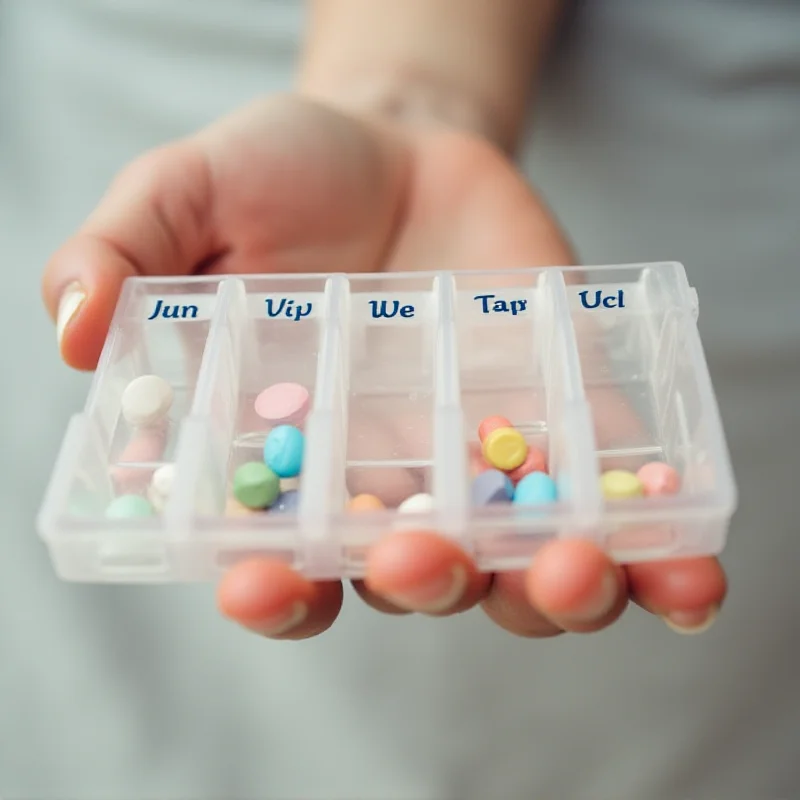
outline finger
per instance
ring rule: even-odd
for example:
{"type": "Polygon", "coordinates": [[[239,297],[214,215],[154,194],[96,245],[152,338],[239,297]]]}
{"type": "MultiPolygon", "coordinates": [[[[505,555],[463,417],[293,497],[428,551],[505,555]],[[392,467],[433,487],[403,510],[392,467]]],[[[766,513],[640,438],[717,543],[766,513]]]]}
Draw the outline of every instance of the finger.
{"type": "Polygon", "coordinates": [[[404,609],[440,616],[458,613],[474,606],[486,593],[491,581],[490,575],[479,573],[471,559],[456,543],[430,532],[403,532],[387,536],[372,547],[366,560],[365,584],[368,589],[390,603],[404,609]]]}
{"type": "Polygon", "coordinates": [[[407,615],[413,613],[408,609],[402,608],[372,591],[368,588],[363,580],[352,581],[354,589],[360,598],[370,607],[379,612],[391,615],[407,615]]]}
{"type": "Polygon", "coordinates": [[[525,572],[509,572],[495,574],[489,593],[481,604],[484,611],[495,624],[515,635],[530,638],[544,638],[563,634],[565,630],[550,620],[531,604],[527,596],[526,583],[527,577],[525,572]]]}
{"type": "Polygon", "coordinates": [[[254,559],[237,565],[224,576],[218,588],[217,598],[219,609],[223,615],[249,630],[269,638],[295,640],[309,638],[325,631],[333,624],[341,609],[343,595],[341,582],[312,582],[303,578],[284,563],[262,559],[254,559]]]}
{"type": "Polygon", "coordinates": [[[598,631],[618,619],[628,603],[625,570],[615,565],[594,543],[577,540],[563,540],[548,543],[540,549],[526,575],[525,586],[529,602],[548,619],[566,631],[584,633],[598,631]]]}
{"type": "Polygon", "coordinates": [[[727,593],[727,580],[723,569],[717,559],[710,557],[630,565],[626,569],[631,595],[635,602],[651,613],[661,616],[670,627],[680,633],[702,633],[712,625],[727,593]]]}
{"type": "Polygon", "coordinates": [[[123,170],[87,221],[49,260],[43,277],[42,292],[45,306],[56,323],[60,350],[65,361],[77,369],[91,369],[95,367],[107,333],[123,281],[134,275],[173,275],[191,273],[200,262],[212,255],[215,248],[214,229],[210,222],[212,202],[208,171],[202,151],[192,142],[182,142],[150,152],[123,170]]]}

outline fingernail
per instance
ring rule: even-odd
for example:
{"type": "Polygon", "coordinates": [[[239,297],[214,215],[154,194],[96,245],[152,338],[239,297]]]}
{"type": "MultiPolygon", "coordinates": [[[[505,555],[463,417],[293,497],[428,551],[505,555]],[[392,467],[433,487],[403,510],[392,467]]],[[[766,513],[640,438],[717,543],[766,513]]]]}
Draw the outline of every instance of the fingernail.
{"type": "Polygon", "coordinates": [[[303,622],[308,613],[308,606],[300,600],[294,603],[289,611],[277,617],[264,621],[259,627],[260,632],[265,636],[272,637],[287,633],[303,622]]]}
{"type": "Polygon", "coordinates": [[[718,611],[718,607],[713,605],[708,608],[690,611],[673,611],[663,617],[664,622],[675,632],[685,635],[695,635],[703,633],[709,629],[713,624],[716,618],[718,611]]]}
{"type": "Polygon", "coordinates": [[[468,583],[467,571],[463,565],[459,564],[453,566],[450,572],[423,586],[417,587],[406,593],[389,597],[393,602],[404,608],[425,613],[440,613],[448,610],[457,604],[464,594],[468,583]]]}
{"type": "Polygon", "coordinates": [[[616,574],[613,570],[608,570],[604,575],[596,592],[580,609],[569,615],[569,619],[576,622],[591,622],[600,619],[609,613],[616,603],[619,586],[616,574]]]}
{"type": "Polygon", "coordinates": [[[86,298],[86,293],[78,282],[73,282],[66,286],[62,293],[59,303],[57,317],[56,330],[58,345],[60,349],[64,333],[68,324],[77,312],[86,298]]]}

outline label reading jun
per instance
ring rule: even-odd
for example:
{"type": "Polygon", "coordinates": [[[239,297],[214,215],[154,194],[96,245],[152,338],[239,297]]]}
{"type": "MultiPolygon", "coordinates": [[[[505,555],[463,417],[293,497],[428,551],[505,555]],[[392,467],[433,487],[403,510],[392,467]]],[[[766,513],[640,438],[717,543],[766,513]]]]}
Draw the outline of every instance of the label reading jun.
{"type": "Polygon", "coordinates": [[[155,307],[151,313],[147,318],[148,322],[160,317],[166,319],[197,319],[199,311],[198,306],[193,304],[184,305],[174,304],[166,304],[162,299],[157,298],[155,307]]]}

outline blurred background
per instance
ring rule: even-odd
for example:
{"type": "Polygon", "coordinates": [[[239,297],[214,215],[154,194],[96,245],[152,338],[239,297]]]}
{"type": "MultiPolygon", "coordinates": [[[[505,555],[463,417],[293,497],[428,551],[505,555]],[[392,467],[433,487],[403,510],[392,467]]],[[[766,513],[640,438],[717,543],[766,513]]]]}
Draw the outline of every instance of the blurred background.
{"type": "Polygon", "coordinates": [[[5,287],[0,315],[0,537],[0,797],[15,798],[349,799],[456,800],[526,797],[769,800],[800,796],[800,695],[797,691],[800,601],[795,587],[800,547],[793,494],[800,469],[800,225],[800,6],[790,0],[599,1],[574,5],[532,123],[522,164],[558,214],[586,263],[681,260],[699,292],[701,328],[733,455],[742,500],[725,556],[732,594],[716,625],[704,637],[681,637],[635,608],[607,633],[539,642],[516,640],[494,628],[477,611],[449,621],[381,617],[348,597],[340,623],[318,640],[288,645],[250,637],[217,617],[212,587],[110,588],[60,584],[34,531],[34,518],[68,419],[83,404],[90,380],[60,364],[53,329],[39,301],[39,276],[48,256],[91,210],[118,168],[147,148],[187,133],[263,93],[290,87],[304,4],[290,0],[116,0],[0,0],[0,267],[5,287]]]}

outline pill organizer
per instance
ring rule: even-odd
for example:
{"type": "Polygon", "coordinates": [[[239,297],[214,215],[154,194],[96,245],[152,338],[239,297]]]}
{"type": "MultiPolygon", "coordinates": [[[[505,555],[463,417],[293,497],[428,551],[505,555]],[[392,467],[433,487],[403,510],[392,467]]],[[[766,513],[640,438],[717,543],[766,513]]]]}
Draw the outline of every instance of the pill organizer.
{"type": "Polygon", "coordinates": [[[553,539],[590,538],[622,564],[720,552],[736,505],[735,480],[697,326],[698,300],[681,263],[457,272],[133,278],[125,282],[84,410],[70,420],[37,523],[61,579],[93,582],[173,582],[215,580],[235,562],[254,557],[278,558],[313,579],[362,576],[370,546],[382,537],[411,530],[435,531],[458,542],[485,571],[524,568],[542,544],[553,539]],[[260,460],[269,428],[254,410],[254,399],[267,387],[284,381],[302,385],[312,396],[303,425],[305,451],[296,505],[286,513],[232,513],[230,503],[234,471],[244,462],[260,460]],[[471,505],[479,423],[493,414],[508,418],[531,446],[541,449],[558,490],[556,502],[536,507],[511,504],[471,505]],[[677,494],[606,500],[601,490],[601,475],[610,470],[634,470],[652,461],[664,461],[680,472],[681,486],[677,494]],[[168,419],[157,429],[134,430],[120,412],[124,387],[141,375],[160,375],[174,390],[168,419]],[[152,516],[111,517],[105,512],[120,491],[145,495],[154,471],[170,464],[170,489],[152,516]],[[365,492],[386,505],[352,514],[348,499],[365,492]],[[428,493],[433,501],[412,514],[396,511],[404,498],[428,493]]]}

